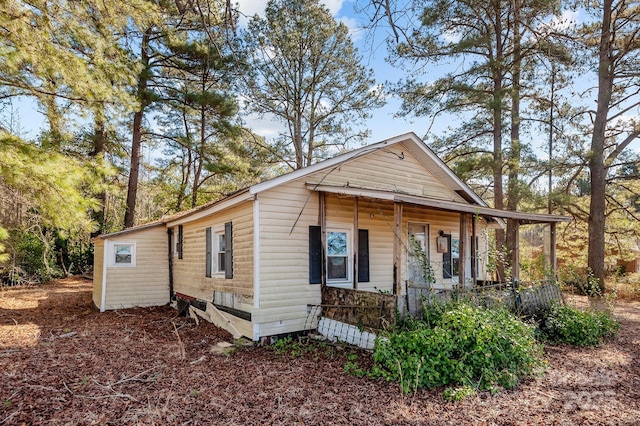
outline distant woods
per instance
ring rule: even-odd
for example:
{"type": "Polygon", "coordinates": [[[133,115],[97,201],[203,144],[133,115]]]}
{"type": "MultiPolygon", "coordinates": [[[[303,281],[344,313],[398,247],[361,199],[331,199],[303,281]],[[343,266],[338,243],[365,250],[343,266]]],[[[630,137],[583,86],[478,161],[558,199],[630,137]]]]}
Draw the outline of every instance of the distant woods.
{"type": "MultiPolygon", "coordinates": [[[[366,119],[391,96],[401,101],[397,114],[416,117],[414,129],[400,128],[394,133],[417,130],[459,176],[495,208],[570,214],[576,219],[559,233],[560,246],[571,253],[574,264],[602,286],[604,275],[633,254],[640,229],[638,152],[632,149],[640,133],[637,114],[638,34],[637,1],[579,2],[578,8],[560,1],[494,0],[486,2],[458,1],[357,0],[354,13],[344,11],[361,27],[358,37],[316,0],[270,0],[263,16],[245,17],[227,0],[98,2],[94,0],[8,1],[0,11],[0,249],[0,274],[5,282],[86,271],[92,260],[90,237],[144,223],[174,212],[199,206],[266,178],[309,165],[367,141],[366,119]],[[379,81],[364,60],[386,43],[388,61],[399,71],[392,81],[379,81]],[[265,138],[248,124],[257,116],[270,121],[279,131],[265,138]],[[41,129],[27,128],[31,116],[25,108],[33,103],[46,119],[41,129]]],[[[495,236],[505,261],[496,272],[502,279],[508,275],[509,252],[515,248],[514,224],[510,224],[495,236]]]]}

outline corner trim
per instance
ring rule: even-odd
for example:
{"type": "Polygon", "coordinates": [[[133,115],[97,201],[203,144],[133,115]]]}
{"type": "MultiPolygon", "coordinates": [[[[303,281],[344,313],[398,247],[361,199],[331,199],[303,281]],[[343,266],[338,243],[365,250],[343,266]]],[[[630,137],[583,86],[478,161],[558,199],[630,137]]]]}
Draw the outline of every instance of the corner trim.
{"type": "Polygon", "coordinates": [[[260,225],[259,202],[257,194],[253,202],[253,219],[254,241],[253,254],[254,258],[253,295],[254,302],[253,303],[254,308],[260,308],[260,225]]]}
{"type": "Polygon", "coordinates": [[[103,247],[103,260],[102,283],[102,290],[101,299],[100,312],[105,312],[106,308],[106,299],[107,277],[107,273],[108,267],[107,263],[109,258],[108,253],[109,239],[105,239],[103,247]]]}

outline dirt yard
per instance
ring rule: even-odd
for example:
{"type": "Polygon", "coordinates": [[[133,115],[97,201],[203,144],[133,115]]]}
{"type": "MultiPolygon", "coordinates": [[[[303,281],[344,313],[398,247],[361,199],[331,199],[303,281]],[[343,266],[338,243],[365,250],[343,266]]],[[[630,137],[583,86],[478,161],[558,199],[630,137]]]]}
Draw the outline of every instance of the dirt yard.
{"type": "Polygon", "coordinates": [[[227,333],[207,323],[176,316],[176,312],[168,308],[132,309],[100,314],[92,305],[90,281],[69,278],[40,287],[0,290],[0,425],[43,424],[93,424],[266,425],[373,425],[377,424],[446,425],[640,425],[640,302],[620,302],[615,311],[622,323],[622,332],[616,341],[594,349],[548,347],[546,353],[550,366],[545,376],[526,382],[515,390],[495,395],[485,393],[458,403],[445,402],[440,390],[420,391],[415,395],[403,396],[395,384],[345,375],[343,368],[353,350],[326,346],[300,356],[278,354],[271,348],[245,346],[228,355],[213,352],[219,342],[230,341],[227,333]]]}

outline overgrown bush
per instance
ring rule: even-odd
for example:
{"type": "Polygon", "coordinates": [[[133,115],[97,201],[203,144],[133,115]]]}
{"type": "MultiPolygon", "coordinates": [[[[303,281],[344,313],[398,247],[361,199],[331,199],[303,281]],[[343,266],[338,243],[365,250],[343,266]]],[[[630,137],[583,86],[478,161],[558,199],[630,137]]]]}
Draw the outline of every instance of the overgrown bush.
{"type": "Polygon", "coordinates": [[[490,310],[462,303],[427,309],[426,317],[428,321],[410,321],[404,328],[393,333],[386,339],[379,339],[374,350],[372,375],[399,382],[404,392],[415,391],[418,387],[431,388],[439,386],[450,386],[445,394],[454,399],[469,393],[469,388],[497,391],[501,388],[513,388],[520,378],[540,372],[545,365],[542,354],[542,345],[535,339],[535,327],[524,322],[506,310],[490,310]],[[467,390],[458,393],[455,388],[467,390]]]}
{"type": "Polygon", "coordinates": [[[543,335],[547,340],[553,343],[564,343],[579,346],[594,346],[598,345],[608,338],[614,337],[618,333],[620,326],[619,322],[607,311],[601,310],[592,310],[586,311],[577,309],[571,306],[554,304],[544,317],[540,327],[543,335]]]}
{"type": "Polygon", "coordinates": [[[35,282],[42,283],[54,278],[62,276],[62,272],[56,263],[55,255],[41,239],[31,232],[23,232],[15,231],[12,237],[15,242],[15,257],[14,261],[19,270],[24,272],[25,276],[20,279],[29,282],[35,282]]]}
{"type": "Polygon", "coordinates": [[[637,273],[627,273],[621,276],[617,276],[615,282],[608,284],[608,288],[614,288],[619,299],[634,300],[640,300],[640,273],[636,272],[637,273]]]}

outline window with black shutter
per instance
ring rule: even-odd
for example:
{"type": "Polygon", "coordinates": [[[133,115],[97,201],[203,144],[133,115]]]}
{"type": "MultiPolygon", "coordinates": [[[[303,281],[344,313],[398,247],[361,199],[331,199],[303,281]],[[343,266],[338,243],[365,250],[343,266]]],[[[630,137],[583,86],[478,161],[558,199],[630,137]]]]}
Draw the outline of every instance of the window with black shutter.
{"type": "Polygon", "coordinates": [[[323,258],[321,226],[309,226],[309,280],[310,284],[321,284],[322,282],[323,258]]]}
{"type": "Polygon", "coordinates": [[[370,282],[369,265],[369,239],[368,230],[364,229],[358,229],[358,255],[357,272],[358,282],[365,283],[370,282]]]}
{"type": "Polygon", "coordinates": [[[178,234],[177,238],[178,242],[177,245],[178,259],[183,259],[183,225],[179,225],[178,228],[178,234]]]}

